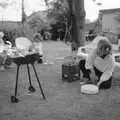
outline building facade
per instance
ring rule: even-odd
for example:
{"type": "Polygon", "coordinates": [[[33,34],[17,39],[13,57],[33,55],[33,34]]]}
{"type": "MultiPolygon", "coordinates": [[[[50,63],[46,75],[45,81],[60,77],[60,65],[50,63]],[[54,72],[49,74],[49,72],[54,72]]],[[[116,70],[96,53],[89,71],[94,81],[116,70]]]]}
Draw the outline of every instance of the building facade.
{"type": "Polygon", "coordinates": [[[118,34],[116,35],[120,34],[120,8],[116,8],[118,9],[110,9],[100,10],[101,16],[102,14],[102,20],[101,18],[102,22],[101,20],[102,24],[102,31],[104,32],[108,32],[114,34],[118,34]]]}

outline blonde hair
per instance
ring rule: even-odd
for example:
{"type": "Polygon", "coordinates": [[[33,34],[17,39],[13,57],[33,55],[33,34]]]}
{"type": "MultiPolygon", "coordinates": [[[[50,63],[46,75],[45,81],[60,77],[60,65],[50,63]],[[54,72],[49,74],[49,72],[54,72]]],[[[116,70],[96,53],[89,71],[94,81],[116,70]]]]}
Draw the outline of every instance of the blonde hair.
{"type": "Polygon", "coordinates": [[[97,47],[97,55],[104,58],[106,56],[111,54],[112,52],[112,46],[109,40],[105,39],[102,39],[98,42],[97,47]]]}

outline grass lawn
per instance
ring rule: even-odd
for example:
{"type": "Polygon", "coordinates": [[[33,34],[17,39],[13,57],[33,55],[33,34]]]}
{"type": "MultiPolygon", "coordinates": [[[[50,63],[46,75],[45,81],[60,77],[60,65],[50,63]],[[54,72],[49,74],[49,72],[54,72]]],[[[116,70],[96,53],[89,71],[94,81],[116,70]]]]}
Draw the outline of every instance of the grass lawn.
{"type": "Polygon", "coordinates": [[[32,70],[31,71],[32,82],[36,89],[36,92],[31,94],[27,90],[29,86],[27,73],[26,71],[26,67],[22,66],[20,69],[21,72],[19,76],[18,98],[21,100],[19,103],[13,104],[10,101],[10,97],[14,92],[14,88],[16,71],[16,67],[5,71],[6,72],[0,72],[0,120],[119,120],[120,118],[120,86],[114,86],[113,85],[111,89],[105,91],[101,90],[99,94],[95,95],[87,95],[80,93],[80,86],[79,81],[74,82],[70,83],[66,83],[62,82],[61,77],[61,65],[63,62],[63,58],[70,55],[70,49],[68,46],[61,42],[46,42],[42,45],[44,46],[44,51],[45,55],[44,60],[48,62],[50,64],[43,64],[37,65],[36,63],[36,68],[39,75],[44,92],[47,98],[47,100],[43,100],[37,83],[34,74],[32,70]]]}

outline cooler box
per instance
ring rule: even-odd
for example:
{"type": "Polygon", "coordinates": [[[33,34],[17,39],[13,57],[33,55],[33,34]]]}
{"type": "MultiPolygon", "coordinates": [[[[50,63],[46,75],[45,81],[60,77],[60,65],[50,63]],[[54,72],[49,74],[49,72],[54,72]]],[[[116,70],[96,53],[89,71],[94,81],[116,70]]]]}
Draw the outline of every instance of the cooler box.
{"type": "Polygon", "coordinates": [[[67,63],[63,63],[62,66],[62,79],[63,81],[72,82],[78,80],[80,80],[80,69],[78,63],[69,62],[67,63]]]}

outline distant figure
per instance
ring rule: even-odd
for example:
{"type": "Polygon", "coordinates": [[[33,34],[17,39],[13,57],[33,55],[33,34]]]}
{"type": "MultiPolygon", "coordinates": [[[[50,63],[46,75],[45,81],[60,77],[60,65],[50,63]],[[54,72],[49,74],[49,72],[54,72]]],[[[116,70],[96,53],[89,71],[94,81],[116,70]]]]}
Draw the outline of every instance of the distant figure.
{"type": "Polygon", "coordinates": [[[42,34],[36,33],[34,36],[33,40],[35,41],[33,41],[34,49],[39,53],[40,57],[38,61],[38,63],[42,63],[43,62],[41,58],[43,55],[43,47],[42,43],[43,39],[41,35],[42,34]]]}
{"type": "Polygon", "coordinates": [[[0,32],[0,45],[4,45],[3,36],[4,38],[4,33],[2,32],[0,32]]]}
{"type": "Polygon", "coordinates": [[[4,33],[2,32],[0,32],[0,70],[3,71],[4,71],[5,67],[4,69],[4,64],[7,58],[7,53],[4,49],[4,44],[5,46],[3,39],[4,33]]]}
{"type": "Polygon", "coordinates": [[[120,34],[118,34],[118,51],[120,51],[120,34]]]}
{"type": "Polygon", "coordinates": [[[90,29],[88,34],[88,38],[86,38],[90,41],[92,41],[96,36],[96,35],[93,29],[90,29]]]}

